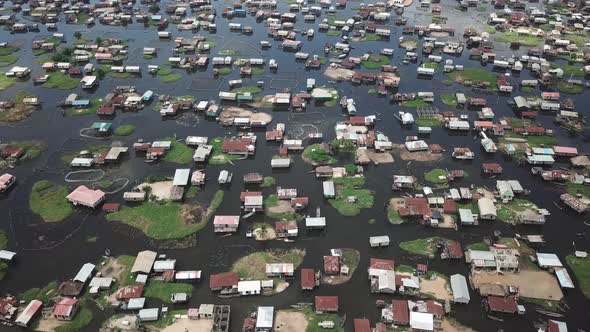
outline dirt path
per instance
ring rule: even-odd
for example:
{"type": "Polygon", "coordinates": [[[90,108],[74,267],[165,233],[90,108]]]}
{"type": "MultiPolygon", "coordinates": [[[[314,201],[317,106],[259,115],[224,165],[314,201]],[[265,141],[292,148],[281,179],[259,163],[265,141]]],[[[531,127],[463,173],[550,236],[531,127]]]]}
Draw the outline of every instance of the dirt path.
{"type": "Polygon", "coordinates": [[[213,319],[204,319],[194,320],[186,318],[180,318],[182,319],[177,319],[174,323],[160,330],[162,332],[184,332],[188,331],[193,332],[207,332],[212,331],[213,327],[213,319]]]}
{"type": "Polygon", "coordinates": [[[454,320],[445,318],[442,322],[442,331],[447,332],[474,332],[476,331],[466,326],[461,325],[460,323],[454,320]]]}
{"type": "Polygon", "coordinates": [[[255,228],[253,232],[254,238],[258,241],[263,241],[276,239],[276,233],[274,229],[269,225],[266,229],[266,233],[265,234],[261,234],[262,230],[261,228],[255,228]]]}
{"type": "Polygon", "coordinates": [[[480,272],[473,274],[473,281],[476,288],[483,284],[490,283],[499,283],[507,286],[511,285],[519,287],[520,292],[520,296],[538,299],[553,300],[559,301],[563,296],[563,294],[555,277],[549,273],[544,271],[531,271],[525,270],[518,273],[508,273],[501,275],[494,272],[480,272]]]}
{"type": "Polygon", "coordinates": [[[171,198],[171,192],[173,181],[159,181],[161,182],[147,183],[142,183],[137,187],[142,190],[146,187],[151,187],[150,195],[156,196],[157,200],[167,200],[171,198]]]}
{"type": "Polygon", "coordinates": [[[429,294],[433,296],[437,299],[442,300],[453,299],[449,293],[446,288],[446,283],[447,283],[445,279],[441,277],[437,277],[437,278],[433,280],[429,280],[424,278],[420,278],[420,292],[425,294],[429,294]]]}
{"type": "Polygon", "coordinates": [[[435,154],[428,151],[410,152],[405,148],[405,145],[401,144],[393,144],[393,152],[397,153],[402,160],[407,161],[418,161],[423,162],[434,161],[438,160],[442,158],[442,154],[435,154]]]}
{"type": "Polygon", "coordinates": [[[122,281],[123,275],[122,275],[125,270],[126,266],[120,263],[119,263],[117,259],[112,257],[109,257],[100,271],[103,278],[104,277],[108,277],[115,278],[120,282],[122,281]]]}
{"type": "Polygon", "coordinates": [[[35,331],[49,332],[53,332],[54,331],[59,327],[65,325],[67,322],[51,318],[52,319],[40,319],[35,331]]]}
{"type": "Polygon", "coordinates": [[[307,319],[303,313],[294,311],[278,311],[275,317],[274,330],[282,332],[293,332],[306,331],[308,324],[307,319]]]}
{"type": "Polygon", "coordinates": [[[288,213],[295,213],[294,209],[291,205],[289,201],[285,200],[279,200],[277,205],[276,206],[268,207],[267,209],[269,213],[277,214],[288,213]]]}

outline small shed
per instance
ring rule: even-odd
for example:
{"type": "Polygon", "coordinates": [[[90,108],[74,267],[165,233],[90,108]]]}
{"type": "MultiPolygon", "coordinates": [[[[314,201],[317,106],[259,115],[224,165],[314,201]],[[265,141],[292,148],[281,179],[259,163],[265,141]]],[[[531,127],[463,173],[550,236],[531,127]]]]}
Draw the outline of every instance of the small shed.
{"type": "Polygon", "coordinates": [[[385,247],[389,246],[390,242],[390,240],[389,236],[385,235],[381,236],[373,236],[369,238],[369,242],[371,247],[375,248],[376,247],[385,247]]]}
{"type": "Polygon", "coordinates": [[[450,277],[450,282],[453,295],[453,303],[461,303],[465,304],[469,303],[470,299],[466,278],[462,275],[458,274],[455,274],[450,277]]]}

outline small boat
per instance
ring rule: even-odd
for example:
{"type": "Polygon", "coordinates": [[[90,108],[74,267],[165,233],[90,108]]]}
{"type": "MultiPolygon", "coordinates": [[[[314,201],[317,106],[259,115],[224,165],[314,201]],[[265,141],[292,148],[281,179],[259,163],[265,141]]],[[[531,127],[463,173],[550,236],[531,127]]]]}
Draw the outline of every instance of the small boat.
{"type": "Polygon", "coordinates": [[[541,314],[551,317],[560,318],[564,317],[564,315],[562,314],[549,311],[538,309],[536,311],[541,314]]]}
{"type": "Polygon", "coordinates": [[[292,243],[290,242],[295,242],[295,240],[285,238],[284,240],[283,238],[283,242],[292,243]]]}

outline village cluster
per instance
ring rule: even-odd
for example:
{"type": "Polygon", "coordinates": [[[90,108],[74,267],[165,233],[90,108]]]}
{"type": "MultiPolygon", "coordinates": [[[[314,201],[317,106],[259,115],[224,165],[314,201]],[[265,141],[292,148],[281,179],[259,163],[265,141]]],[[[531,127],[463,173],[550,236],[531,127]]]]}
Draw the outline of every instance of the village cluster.
{"type": "MultiPolygon", "coordinates": [[[[485,322],[505,322],[507,331],[515,321],[527,319],[530,331],[566,332],[572,315],[584,315],[581,309],[570,310],[568,299],[590,299],[590,262],[584,245],[553,250],[541,227],[556,221],[550,210],[588,227],[585,214],[590,211],[590,159],[587,148],[584,97],[590,66],[590,5],[565,1],[393,0],[365,3],[344,0],[118,1],[0,0],[0,26],[13,34],[0,39],[0,91],[0,122],[13,124],[34,119],[39,114],[58,111],[63,118],[80,116],[81,126],[74,136],[84,142],[83,150],[56,150],[64,171],[64,181],[56,181],[52,174],[31,184],[16,177],[51,146],[48,137],[21,142],[0,132],[0,193],[7,203],[26,184],[29,198],[24,207],[42,221],[56,223],[86,214],[129,226],[154,243],[175,242],[197,246],[197,233],[211,230],[214,240],[227,245],[237,236],[245,235],[248,245],[274,240],[247,252],[222,273],[206,266],[178,264],[173,251],[143,250],[131,256],[109,251],[82,264],[75,275],[17,294],[4,287],[0,299],[0,323],[46,331],[175,331],[242,331],[246,332],[344,330],[359,332],[412,331],[473,331],[456,320],[454,310],[477,309],[486,321],[473,330],[487,330],[485,322]],[[386,197],[383,218],[376,212],[367,224],[386,223],[392,232],[362,235],[366,248],[343,247],[309,251],[303,240],[321,241],[343,222],[375,207],[376,197],[386,197]],[[337,287],[366,272],[366,290],[377,299],[363,308],[366,316],[349,317],[339,304],[350,295],[337,287]],[[152,113],[159,119],[192,128],[190,136],[163,131],[146,139],[133,134],[144,130],[141,121],[118,122],[123,115],[152,113]],[[289,308],[249,302],[246,318],[235,315],[238,297],[276,295],[290,288],[310,302],[294,302],[289,308]],[[135,159],[143,160],[148,168],[164,164],[175,165],[168,174],[130,179],[112,174],[135,159]],[[153,41],[137,44],[120,35],[104,35],[101,29],[124,28],[138,24],[153,41]],[[510,235],[500,231],[462,241],[449,238],[447,231],[467,234],[495,223],[510,224],[510,235]],[[281,185],[281,179],[303,164],[314,182],[310,188],[281,185]],[[555,199],[546,206],[538,206],[532,194],[541,185],[555,187],[555,199]],[[409,224],[428,230],[431,237],[399,239],[396,230],[409,224]],[[447,275],[431,268],[433,259],[464,266],[463,272],[447,275]],[[379,181],[392,191],[372,188],[371,172],[403,162],[379,181]],[[261,167],[243,172],[239,164],[259,158],[261,148],[274,152],[261,167]],[[233,42],[219,46],[226,32],[246,41],[240,47],[253,49],[242,55],[233,42]],[[216,302],[195,298],[192,291],[208,287],[216,302]],[[295,87],[282,87],[285,70],[296,71],[295,87]],[[217,124],[219,135],[200,131],[201,120],[217,124]],[[321,120],[304,124],[290,115],[322,115],[321,120]],[[36,93],[40,88],[59,92],[63,96],[54,107],[52,94],[36,93]],[[369,106],[368,98],[385,100],[388,110],[369,106]],[[239,201],[239,209],[219,209],[224,201],[239,201]],[[508,171],[521,167],[536,183],[508,171]],[[392,257],[386,250],[398,245],[403,255],[392,257]],[[198,87],[199,92],[183,96],[184,86],[198,87]],[[96,324],[95,310],[104,311],[105,321],[96,324]],[[321,257],[321,264],[309,264],[307,256],[321,257]],[[13,38],[32,35],[30,45],[13,38]],[[452,145],[440,139],[441,133],[454,138],[452,145]],[[338,118],[327,118],[330,109],[338,109],[338,118]],[[316,39],[327,41],[318,48],[316,39]]],[[[0,277],[19,278],[11,273],[23,259],[7,225],[0,234],[0,277]]]]}

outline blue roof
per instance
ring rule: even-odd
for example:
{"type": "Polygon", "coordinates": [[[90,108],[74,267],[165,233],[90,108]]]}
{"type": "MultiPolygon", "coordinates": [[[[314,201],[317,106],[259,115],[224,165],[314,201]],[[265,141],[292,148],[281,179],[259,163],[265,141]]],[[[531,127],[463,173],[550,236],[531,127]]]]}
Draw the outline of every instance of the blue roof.
{"type": "Polygon", "coordinates": [[[90,104],[90,100],[86,99],[82,99],[80,100],[76,100],[72,101],[72,106],[86,106],[90,104]]]}

